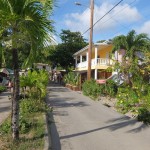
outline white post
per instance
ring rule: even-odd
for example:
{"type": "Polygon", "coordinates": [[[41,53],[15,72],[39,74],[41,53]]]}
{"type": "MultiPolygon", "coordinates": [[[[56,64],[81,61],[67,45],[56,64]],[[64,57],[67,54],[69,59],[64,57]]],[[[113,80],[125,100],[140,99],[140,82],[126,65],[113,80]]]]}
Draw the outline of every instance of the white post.
{"type": "Polygon", "coordinates": [[[95,80],[97,80],[97,71],[99,70],[95,69],[95,80]]]}
{"type": "Polygon", "coordinates": [[[88,63],[88,51],[86,54],[86,60],[88,63]]]}
{"type": "Polygon", "coordinates": [[[95,65],[97,65],[97,61],[98,51],[98,46],[96,46],[95,49],[95,65]]]}
{"type": "Polygon", "coordinates": [[[80,55],[80,63],[82,63],[82,55],[80,55]]]}
{"type": "MultiPolygon", "coordinates": [[[[95,68],[97,66],[97,62],[98,54],[98,46],[95,46],[95,68]]],[[[97,71],[99,70],[95,69],[95,80],[97,80],[97,71]]]]}
{"type": "Polygon", "coordinates": [[[75,58],[75,67],[77,64],[77,55],[75,58]]]}

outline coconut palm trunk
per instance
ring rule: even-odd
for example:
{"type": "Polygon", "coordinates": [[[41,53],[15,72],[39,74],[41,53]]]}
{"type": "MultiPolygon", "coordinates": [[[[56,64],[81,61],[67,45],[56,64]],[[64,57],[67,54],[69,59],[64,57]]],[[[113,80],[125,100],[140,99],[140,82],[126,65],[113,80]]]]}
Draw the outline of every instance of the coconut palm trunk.
{"type": "Polygon", "coordinates": [[[12,103],[12,135],[14,140],[17,139],[19,139],[19,94],[20,90],[19,83],[19,72],[18,57],[18,52],[16,48],[13,48],[12,51],[13,61],[14,65],[13,63],[14,75],[14,84],[13,88],[12,103]]]}

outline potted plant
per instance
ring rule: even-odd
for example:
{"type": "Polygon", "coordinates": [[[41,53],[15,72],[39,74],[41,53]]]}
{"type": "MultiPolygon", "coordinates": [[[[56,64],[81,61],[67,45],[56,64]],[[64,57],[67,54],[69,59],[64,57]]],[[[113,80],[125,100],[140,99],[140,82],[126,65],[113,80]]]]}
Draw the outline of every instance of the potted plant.
{"type": "Polygon", "coordinates": [[[80,77],[78,73],[77,75],[75,75],[73,82],[73,84],[72,89],[75,91],[79,91],[79,85],[80,77]]]}

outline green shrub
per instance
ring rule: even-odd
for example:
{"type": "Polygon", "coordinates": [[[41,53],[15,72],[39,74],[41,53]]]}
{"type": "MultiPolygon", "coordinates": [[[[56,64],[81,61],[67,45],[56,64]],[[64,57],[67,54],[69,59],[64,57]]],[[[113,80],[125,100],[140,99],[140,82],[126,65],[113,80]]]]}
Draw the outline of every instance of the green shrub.
{"type": "Polygon", "coordinates": [[[0,127],[0,132],[3,134],[9,133],[11,130],[11,122],[10,117],[5,121],[4,122],[0,127]]]}
{"type": "Polygon", "coordinates": [[[82,90],[84,95],[91,97],[93,99],[95,99],[99,96],[102,89],[100,87],[96,82],[96,81],[92,79],[93,80],[87,81],[85,81],[82,86],[82,90]]]}
{"type": "Polygon", "coordinates": [[[50,109],[45,103],[43,100],[39,100],[33,99],[27,98],[29,99],[22,99],[20,102],[20,112],[19,125],[21,133],[25,133],[29,132],[29,131],[33,125],[34,123],[34,121],[30,122],[28,118],[31,117],[33,117],[35,113],[44,112],[49,111],[47,110],[51,110],[50,109]]]}
{"type": "Polygon", "coordinates": [[[1,85],[0,86],[0,92],[2,92],[6,91],[6,87],[1,85]]]}
{"type": "Polygon", "coordinates": [[[64,82],[72,85],[77,86],[79,85],[80,75],[74,72],[70,72],[64,76],[64,82]]]}
{"type": "Polygon", "coordinates": [[[44,101],[43,100],[29,99],[31,98],[27,99],[22,99],[20,103],[20,114],[24,116],[25,115],[32,113],[39,112],[44,112],[48,110],[48,108],[44,101]]]}
{"type": "Polygon", "coordinates": [[[104,84],[100,84],[99,86],[100,90],[99,88],[100,92],[99,94],[101,95],[105,95],[106,93],[106,85],[104,84]]]}
{"type": "Polygon", "coordinates": [[[117,85],[116,84],[113,80],[107,80],[106,83],[105,91],[107,95],[109,95],[111,97],[115,97],[117,93],[118,89],[117,85]]]}
{"type": "Polygon", "coordinates": [[[137,94],[133,89],[128,86],[129,87],[126,87],[122,86],[124,87],[120,87],[118,88],[117,99],[117,103],[116,105],[119,111],[121,111],[123,113],[127,113],[129,111],[136,111],[136,108],[139,103],[139,98],[137,94]]]}
{"type": "Polygon", "coordinates": [[[29,120],[29,119],[22,116],[20,116],[19,121],[19,125],[20,131],[21,133],[25,133],[29,132],[30,129],[33,123],[30,121],[29,120]]]}
{"type": "Polygon", "coordinates": [[[137,117],[138,121],[142,121],[143,122],[146,124],[150,124],[150,111],[149,111],[145,108],[140,108],[138,111],[138,116],[137,117]]]}
{"type": "Polygon", "coordinates": [[[46,96],[46,87],[49,81],[48,73],[45,71],[33,71],[32,73],[30,70],[26,76],[21,76],[20,79],[20,85],[22,89],[22,95],[27,95],[32,98],[42,99],[43,98],[46,96]]]}

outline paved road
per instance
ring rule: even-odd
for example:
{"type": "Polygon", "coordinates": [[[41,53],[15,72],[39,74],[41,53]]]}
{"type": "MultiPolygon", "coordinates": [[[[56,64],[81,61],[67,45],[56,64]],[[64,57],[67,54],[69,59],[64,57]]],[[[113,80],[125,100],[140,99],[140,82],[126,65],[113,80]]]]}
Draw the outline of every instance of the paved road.
{"type": "Polygon", "coordinates": [[[2,92],[4,93],[0,93],[0,124],[7,118],[10,113],[11,109],[11,99],[10,101],[8,97],[10,94],[10,92],[2,92]]]}
{"type": "Polygon", "coordinates": [[[51,132],[52,136],[52,142],[53,150],[150,150],[150,128],[143,124],[118,113],[111,109],[103,105],[99,102],[95,102],[84,96],[81,93],[72,91],[64,87],[56,85],[51,85],[49,88],[50,93],[49,94],[49,102],[54,108],[53,115],[55,123],[52,124],[51,132]]]}

